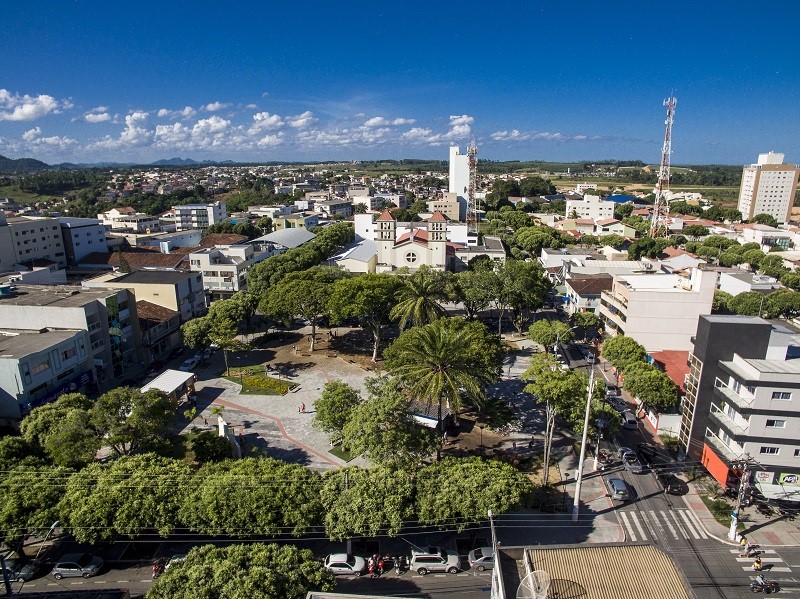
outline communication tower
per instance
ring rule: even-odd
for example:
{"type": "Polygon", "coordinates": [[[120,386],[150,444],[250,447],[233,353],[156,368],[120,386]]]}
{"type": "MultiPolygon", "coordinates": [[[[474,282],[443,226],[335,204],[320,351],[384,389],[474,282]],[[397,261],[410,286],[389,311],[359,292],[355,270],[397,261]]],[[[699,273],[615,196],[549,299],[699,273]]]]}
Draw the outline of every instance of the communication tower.
{"type": "Polygon", "coordinates": [[[665,134],[657,185],[655,192],[655,199],[651,222],[650,237],[655,238],[667,235],[668,206],[664,199],[664,193],[669,187],[671,151],[671,134],[677,100],[674,96],[664,100],[663,104],[667,109],[667,114],[665,122],[665,134]]]}
{"type": "Polygon", "coordinates": [[[476,199],[475,195],[476,191],[477,177],[477,149],[474,138],[470,143],[467,154],[468,155],[469,177],[468,191],[467,198],[468,202],[467,211],[467,218],[468,228],[472,231],[477,234],[478,230],[478,217],[476,199]]]}

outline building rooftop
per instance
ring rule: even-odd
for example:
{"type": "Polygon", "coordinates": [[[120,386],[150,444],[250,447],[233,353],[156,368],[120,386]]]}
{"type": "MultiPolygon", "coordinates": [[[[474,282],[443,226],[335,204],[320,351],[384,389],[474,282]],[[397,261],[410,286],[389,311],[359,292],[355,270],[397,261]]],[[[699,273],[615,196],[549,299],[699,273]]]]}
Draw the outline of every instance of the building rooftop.
{"type": "Polygon", "coordinates": [[[247,242],[249,237],[231,233],[212,233],[204,236],[200,243],[200,247],[208,248],[219,245],[233,245],[247,242]]]}
{"type": "Polygon", "coordinates": [[[92,226],[101,225],[102,221],[92,218],[64,217],[59,217],[58,220],[62,226],[66,226],[70,228],[75,227],[92,226]]]}
{"type": "Polygon", "coordinates": [[[126,284],[174,284],[178,282],[196,277],[197,273],[181,271],[165,270],[140,270],[124,274],[108,281],[109,283],[126,284]]]}
{"type": "Polygon", "coordinates": [[[661,366],[664,371],[680,390],[681,393],[685,393],[685,382],[690,370],[688,363],[689,352],[677,350],[662,350],[664,351],[652,352],[649,355],[661,366]]]}
{"type": "Polygon", "coordinates": [[[548,572],[550,579],[548,597],[580,597],[584,599],[692,599],[694,596],[687,581],[673,560],[660,550],[649,545],[629,545],[589,546],[585,545],[526,549],[533,569],[548,572]]]}
{"type": "Polygon", "coordinates": [[[340,253],[333,257],[333,260],[342,260],[349,259],[363,262],[367,262],[371,259],[376,256],[378,249],[378,244],[374,241],[365,239],[351,244],[343,249],[340,253]]]}
{"type": "Polygon", "coordinates": [[[290,229],[282,229],[254,239],[253,241],[268,242],[283,246],[290,249],[297,247],[315,238],[316,235],[303,228],[292,228],[290,229]]]}
{"type": "Polygon", "coordinates": [[[21,334],[10,334],[0,331],[0,359],[18,359],[28,355],[48,350],[54,345],[72,338],[83,331],[69,330],[53,330],[47,329],[42,332],[36,331],[27,332],[13,331],[21,334]]]}
{"type": "Polygon", "coordinates": [[[97,300],[101,300],[120,291],[115,289],[99,288],[90,288],[73,285],[31,285],[17,284],[15,293],[9,296],[0,296],[0,307],[5,305],[42,306],[62,307],[66,308],[83,306],[97,300]]]}
{"type": "Polygon", "coordinates": [[[605,273],[599,274],[587,274],[572,276],[565,281],[565,285],[573,289],[575,293],[581,296],[590,295],[599,295],[602,291],[611,289],[613,284],[613,277],[605,273]]]}
{"type": "Polygon", "coordinates": [[[141,323],[145,324],[147,328],[151,327],[163,322],[166,322],[180,314],[178,312],[170,309],[150,302],[145,300],[136,301],[136,307],[137,315],[141,323]]]}

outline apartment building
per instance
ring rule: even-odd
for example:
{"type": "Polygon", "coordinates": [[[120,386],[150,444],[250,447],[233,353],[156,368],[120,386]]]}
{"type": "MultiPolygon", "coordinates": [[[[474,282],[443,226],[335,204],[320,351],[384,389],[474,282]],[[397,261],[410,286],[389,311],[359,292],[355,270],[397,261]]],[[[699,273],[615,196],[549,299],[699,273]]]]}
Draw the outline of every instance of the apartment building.
{"type": "Polygon", "coordinates": [[[16,259],[16,255],[12,232],[7,220],[2,210],[0,208],[0,274],[11,272],[15,271],[16,259]]]}
{"type": "Polygon", "coordinates": [[[320,219],[320,214],[314,213],[305,213],[301,212],[285,216],[280,216],[273,219],[273,227],[276,230],[291,229],[309,229],[319,225],[320,219]]]}
{"type": "Polygon", "coordinates": [[[108,246],[105,227],[100,220],[88,218],[58,217],[58,220],[63,238],[68,263],[73,266],[92,252],[108,252],[108,246]]]}
{"type": "Polygon", "coordinates": [[[571,218],[590,219],[594,221],[612,219],[614,215],[615,202],[608,200],[603,200],[600,196],[587,194],[580,199],[567,199],[566,203],[565,218],[571,218]]]}
{"type": "Polygon", "coordinates": [[[588,274],[570,276],[564,281],[565,291],[564,311],[570,315],[581,312],[596,312],[600,302],[601,292],[611,290],[613,283],[613,277],[606,273],[588,274]]]}
{"type": "Polygon", "coordinates": [[[321,214],[323,214],[329,218],[336,216],[346,218],[353,215],[353,203],[349,198],[347,199],[336,198],[331,200],[316,202],[314,206],[314,212],[321,214]]]}
{"type": "Polygon", "coordinates": [[[132,207],[122,207],[120,208],[113,208],[106,212],[97,214],[97,217],[107,229],[114,231],[124,231],[134,233],[157,233],[161,231],[161,223],[158,217],[136,212],[132,207]]]}
{"type": "Polygon", "coordinates": [[[190,271],[202,273],[202,283],[209,301],[213,301],[230,298],[235,292],[246,288],[248,271],[252,266],[277,252],[251,243],[238,244],[208,248],[204,248],[189,254],[190,271]]]}
{"type": "Polygon", "coordinates": [[[172,209],[175,219],[176,230],[181,231],[191,229],[206,229],[210,226],[225,220],[227,216],[226,203],[219,201],[207,204],[190,204],[178,206],[173,206],[172,209]]]}
{"type": "Polygon", "coordinates": [[[181,324],[195,317],[204,315],[207,311],[201,273],[170,270],[138,270],[130,273],[106,273],[82,283],[84,287],[95,288],[126,289],[133,293],[137,302],[144,300],[179,313],[181,324]]]}
{"type": "Polygon", "coordinates": [[[652,273],[615,276],[611,291],[602,291],[598,314],[605,325],[606,332],[613,336],[621,334],[631,337],[650,351],[667,350],[691,350],[699,315],[710,314],[717,280],[717,272],[694,267],[688,277],[677,274],[652,273]]]}
{"type": "Polygon", "coordinates": [[[459,198],[458,194],[448,192],[439,197],[432,199],[427,202],[427,209],[431,214],[438,211],[445,215],[451,221],[463,222],[466,221],[467,199],[459,198]]]}
{"type": "Polygon", "coordinates": [[[448,191],[455,194],[460,197],[466,198],[468,194],[470,175],[469,158],[468,154],[461,154],[459,146],[451,146],[449,152],[449,168],[448,191]]]}
{"type": "Polygon", "coordinates": [[[789,222],[794,198],[800,176],[800,169],[797,165],[784,163],[785,154],[772,152],[759,154],[757,163],[744,167],[742,177],[738,202],[738,209],[741,213],[743,220],[748,220],[758,214],[768,214],[772,216],[780,223],[789,222]]]}
{"type": "Polygon", "coordinates": [[[798,490],[796,481],[800,468],[800,360],[792,358],[798,354],[800,337],[792,330],[756,317],[714,315],[701,318],[690,362],[686,399],[681,418],[680,443],[682,452],[690,459],[700,459],[709,472],[723,485],[735,484],[740,476],[740,460],[753,459],[750,481],[767,497],[781,497],[786,495],[786,486],[798,490]]]}
{"type": "Polygon", "coordinates": [[[166,359],[170,351],[175,348],[180,347],[183,343],[180,330],[181,320],[178,312],[145,300],[136,301],[136,307],[140,325],[142,345],[147,352],[147,363],[161,359],[166,359]]]}
{"type": "Polygon", "coordinates": [[[58,218],[20,217],[10,217],[7,221],[15,254],[16,263],[23,263],[39,260],[49,260],[64,268],[68,264],[60,224],[58,218]]]}
{"type": "Polygon", "coordinates": [[[134,295],[126,289],[88,288],[70,285],[57,285],[51,286],[18,284],[14,288],[0,294],[0,322],[4,329],[17,331],[58,330],[85,331],[88,335],[89,349],[97,383],[102,390],[119,384],[125,379],[142,371],[145,355],[140,349],[141,339],[134,295]]]}

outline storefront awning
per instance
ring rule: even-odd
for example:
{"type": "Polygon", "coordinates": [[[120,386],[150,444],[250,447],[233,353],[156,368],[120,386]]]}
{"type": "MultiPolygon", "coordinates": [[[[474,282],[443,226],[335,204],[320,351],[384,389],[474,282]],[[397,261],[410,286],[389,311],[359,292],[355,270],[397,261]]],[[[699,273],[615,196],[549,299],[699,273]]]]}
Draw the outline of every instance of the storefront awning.
{"type": "Polygon", "coordinates": [[[763,483],[756,483],[756,487],[766,499],[780,499],[800,502],[800,487],[793,485],[787,485],[763,483]]]}

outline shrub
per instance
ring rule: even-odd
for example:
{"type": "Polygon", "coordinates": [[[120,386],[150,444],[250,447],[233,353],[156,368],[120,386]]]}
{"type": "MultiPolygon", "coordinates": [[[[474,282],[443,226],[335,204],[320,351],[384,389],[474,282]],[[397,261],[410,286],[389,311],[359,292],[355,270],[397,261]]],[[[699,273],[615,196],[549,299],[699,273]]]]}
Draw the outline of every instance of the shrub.
{"type": "Polygon", "coordinates": [[[244,377],[242,381],[243,388],[249,388],[258,389],[266,392],[270,392],[276,394],[285,394],[289,389],[289,385],[285,383],[262,374],[256,374],[244,377]]]}

